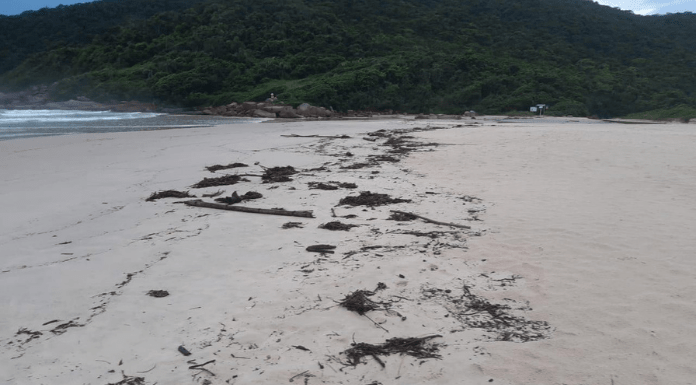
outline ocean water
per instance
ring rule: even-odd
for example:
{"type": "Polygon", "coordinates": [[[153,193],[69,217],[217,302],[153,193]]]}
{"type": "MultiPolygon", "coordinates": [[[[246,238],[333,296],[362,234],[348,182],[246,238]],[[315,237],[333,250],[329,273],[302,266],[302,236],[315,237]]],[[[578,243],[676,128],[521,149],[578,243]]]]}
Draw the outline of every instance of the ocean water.
{"type": "Polygon", "coordinates": [[[141,131],[198,127],[208,127],[223,124],[248,123],[258,123],[269,119],[249,118],[233,118],[213,116],[189,115],[176,115],[142,112],[82,111],[70,110],[6,110],[0,109],[0,140],[6,140],[46,136],[86,133],[99,133],[141,131]]]}

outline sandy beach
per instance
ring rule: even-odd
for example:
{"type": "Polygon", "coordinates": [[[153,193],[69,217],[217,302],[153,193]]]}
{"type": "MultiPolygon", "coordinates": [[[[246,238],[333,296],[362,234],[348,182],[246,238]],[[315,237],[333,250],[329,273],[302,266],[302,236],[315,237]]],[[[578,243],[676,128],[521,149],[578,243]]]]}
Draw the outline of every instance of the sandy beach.
{"type": "Polygon", "coordinates": [[[696,384],[696,237],[696,161],[694,124],[620,124],[573,118],[508,119],[481,117],[462,120],[395,119],[241,124],[163,131],[71,135],[0,142],[1,217],[0,226],[0,383],[13,384],[386,384],[696,384]],[[312,212],[313,218],[228,211],[183,204],[196,198],[212,204],[217,191],[262,194],[232,206],[312,212]],[[243,174],[235,185],[192,188],[205,179],[243,174]],[[296,171],[285,181],[262,180],[266,170],[289,165],[296,171]],[[167,190],[187,191],[197,197],[145,200],[153,193],[167,190]],[[234,163],[248,166],[210,172],[205,167],[234,163]],[[306,248],[326,244],[318,253],[306,248]]]}

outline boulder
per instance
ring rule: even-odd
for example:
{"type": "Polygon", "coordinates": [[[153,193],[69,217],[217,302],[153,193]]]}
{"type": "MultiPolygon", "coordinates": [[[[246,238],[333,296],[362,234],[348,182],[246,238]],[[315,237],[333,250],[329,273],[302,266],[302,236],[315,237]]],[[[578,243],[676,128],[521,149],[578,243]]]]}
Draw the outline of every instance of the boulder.
{"type": "Polygon", "coordinates": [[[269,118],[276,118],[276,113],[263,110],[259,109],[255,109],[257,110],[254,110],[253,115],[254,117],[269,118]]]}
{"type": "Polygon", "coordinates": [[[267,105],[269,106],[264,106],[262,109],[269,112],[278,113],[287,108],[289,108],[285,106],[281,106],[267,105]]]}
{"type": "Polygon", "coordinates": [[[242,104],[242,108],[245,110],[253,110],[257,109],[257,103],[255,102],[245,102],[242,104]]]}
{"type": "Polygon", "coordinates": [[[330,115],[325,108],[321,107],[312,106],[305,103],[306,104],[300,105],[297,109],[297,114],[307,117],[324,117],[330,115]]]}
{"type": "Polygon", "coordinates": [[[301,116],[297,114],[296,110],[290,107],[289,107],[282,110],[277,115],[281,118],[301,118],[301,116]]]}

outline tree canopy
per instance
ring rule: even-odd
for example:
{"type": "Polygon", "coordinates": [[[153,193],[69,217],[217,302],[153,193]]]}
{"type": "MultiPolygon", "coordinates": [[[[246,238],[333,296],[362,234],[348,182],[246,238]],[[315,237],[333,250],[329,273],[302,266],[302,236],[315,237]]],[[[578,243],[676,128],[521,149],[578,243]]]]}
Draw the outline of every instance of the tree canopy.
{"type": "MultiPolygon", "coordinates": [[[[690,13],[661,16],[641,16],[587,1],[557,0],[386,0],[375,2],[364,0],[212,0],[197,2],[193,7],[130,17],[124,9],[116,26],[97,28],[95,21],[83,30],[92,38],[80,40],[80,33],[60,32],[72,36],[70,42],[47,42],[15,67],[11,59],[3,60],[2,84],[17,88],[39,83],[59,82],[54,88],[57,99],[83,95],[96,99],[134,99],[183,106],[217,105],[246,100],[263,100],[273,91],[281,100],[292,103],[308,102],[338,109],[390,109],[402,111],[456,113],[472,109],[485,112],[524,110],[538,103],[552,104],[552,111],[559,114],[613,116],[679,106],[696,107],[696,15],[690,13]]],[[[41,33],[8,38],[6,45],[21,45],[22,38],[38,47],[41,33]]],[[[109,12],[87,12],[86,4],[63,8],[108,20],[109,12]]],[[[170,0],[149,0],[154,11],[159,3],[176,3],[170,0]]],[[[95,9],[112,5],[113,1],[92,3],[95,9]]],[[[0,18],[0,31],[8,30],[6,18],[0,18]]],[[[80,23],[64,27],[68,32],[82,28],[80,23]]]]}

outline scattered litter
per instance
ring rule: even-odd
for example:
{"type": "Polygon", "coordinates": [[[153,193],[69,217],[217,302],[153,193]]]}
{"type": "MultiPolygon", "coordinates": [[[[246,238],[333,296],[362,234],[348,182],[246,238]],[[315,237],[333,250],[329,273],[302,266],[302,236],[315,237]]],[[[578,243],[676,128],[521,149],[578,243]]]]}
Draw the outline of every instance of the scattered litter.
{"type": "Polygon", "coordinates": [[[179,346],[178,349],[179,352],[185,356],[188,356],[192,354],[187,350],[187,349],[182,346],[179,346]]]}

